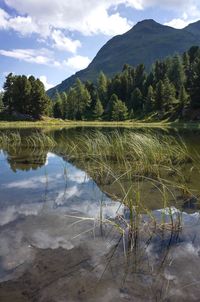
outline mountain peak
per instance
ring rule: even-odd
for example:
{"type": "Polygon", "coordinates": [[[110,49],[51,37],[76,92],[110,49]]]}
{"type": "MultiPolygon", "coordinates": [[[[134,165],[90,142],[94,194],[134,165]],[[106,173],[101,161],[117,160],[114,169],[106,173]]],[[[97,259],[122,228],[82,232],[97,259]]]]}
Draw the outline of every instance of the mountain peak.
{"type": "Polygon", "coordinates": [[[159,33],[162,31],[169,31],[173,30],[173,29],[167,26],[161,24],[152,19],[147,19],[140,21],[133,26],[127,33],[128,35],[130,34],[134,34],[134,33],[150,35],[154,33],[159,33]]]}
{"type": "Polygon", "coordinates": [[[48,91],[49,96],[53,96],[57,90],[60,92],[67,90],[75,83],[77,77],[84,81],[89,80],[95,82],[100,71],[103,71],[108,77],[112,77],[115,74],[121,71],[124,64],[128,64],[132,66],[136,66],[142,62],[148,70],[153,63],[175,53],[182,53],[187,50],[192,46],[196,45],[200,45],[200,22],[191,25],[184,29],[175,29],[171,27],[160,24],[152,19],[147,19],[137,23],[134,27],[124,34],[114,37],[105,44],[99,51],[88,67],[65,80],[62,83],[48,91]]]}
{"type": "Polygon", "coordinates": [[[146,25],[160,24],[158,23],[153,19],[145,19],[143,20],[138,22],[137,25],[148,24],[146,25]]]}
{"type": "Polygon", "coordinates": [[[154,20],[152,19],[146,19],[141,21],[140,21],[133,27],[159,27],[164,26],[154,20]]]}
{"type": "Polygon", "coordinates": [[[152,19],[146,19],[141,21],[140,21],[134,25],[130,31],[128,32],[135,32],[133,31],[143,32],[156,31],[165,28],[165,26],[159,23],[152,19]]]}

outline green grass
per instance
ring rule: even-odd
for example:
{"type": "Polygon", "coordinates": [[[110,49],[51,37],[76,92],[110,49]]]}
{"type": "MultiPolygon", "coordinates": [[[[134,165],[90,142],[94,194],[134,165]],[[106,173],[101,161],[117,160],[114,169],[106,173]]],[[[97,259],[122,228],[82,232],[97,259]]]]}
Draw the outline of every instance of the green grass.
{"type": "Polygon", "coordinates": [[[162,121],[155,122],[151,122],[147,120],[130,120],[118,122],[112,121],[77,121],[65,120],[49,118],[45,118],[44,120],[38,121],[0,121],[0,129],[9,128],[48,128],[53,129],[81,127],[108,127],[115,128],[119,127],[126,128],[156,128],[165,129],[169,128],[188,129],[200,129],[200,123],[196,122],[171,122],[166,120],[162,121]]]}
{"type": "Polygon", "coordinates": [[[172,137],[161,137],[157,135],[142,133],[138,134],[133,132],[122,134],[115,130],[112,134],[108,135],[103,134],[100,132],[93,132],[89,135],[83,135],[79,137],[78,136],[72,140],[66,138],[62,140],[65,144],[61,149],[73,160],[78,160],[83,162],[92,161],[98,163],[103,163],[103,165],[108,166],[112,163],[117,164],[124,167],[124,171],[134,170],[134,174],[160,176],[160,168],[173,169],[181,163],[189,160],[189,156],[186,145],[182,141],[178,141],[172,137]]]}
{"type": "Polygon", "coordinates": [[[37,121],[33,122],[21,121],[16,121],[10,122],[0,121],[0,128],[23,128],[46,127],[80,127],[84,126],[99,127],[139,127],[153,127],[151,128],[157,127],[159,128],[166,127],[170,124],[163,122],[149,123],[134,121],[114,122],[115,121],[110,122],[104,121],[67,121],[52,119],[53,120],[37,121]]]}

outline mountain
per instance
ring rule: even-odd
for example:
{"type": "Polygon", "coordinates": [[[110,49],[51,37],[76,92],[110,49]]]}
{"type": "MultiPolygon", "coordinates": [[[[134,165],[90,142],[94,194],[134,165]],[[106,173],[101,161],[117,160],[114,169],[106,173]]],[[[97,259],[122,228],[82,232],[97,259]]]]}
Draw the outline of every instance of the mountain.
{"type": "Polygon", "coordinates": [[[62,83],[51,89],[47,92],[50,97],[54,95],[56,91],[61,92],[66,90],[75,83],[76,78],[79,78],[83,81],[90,80],[95,81],[100,71],[103,71],[107,76],[111,76],[122,70],[123,65],[126,63],[130,65],[135,66],[143,62],[148,70],[154,61],[157,59],[162,59],[175,53],[182,53],[194,45],[200,45],[200,21],[194,23],[189,25],[183,29],[175,29],[171,27],[160,24],[151,19],[149,20],[145,20],[137,23],[134,27],[124,34],[116,36],[107,42],[99,51],[93,60],[86,69],[80,71],[63,81],[62,83]]]}
{"type": "Polygon", "coordinates": [[[188,32],[189,32],[195,35],[200,36],[200,21],[197,21],[197,22],[190,24],[186,27],[183,29],[186,30],[188,32]]]}

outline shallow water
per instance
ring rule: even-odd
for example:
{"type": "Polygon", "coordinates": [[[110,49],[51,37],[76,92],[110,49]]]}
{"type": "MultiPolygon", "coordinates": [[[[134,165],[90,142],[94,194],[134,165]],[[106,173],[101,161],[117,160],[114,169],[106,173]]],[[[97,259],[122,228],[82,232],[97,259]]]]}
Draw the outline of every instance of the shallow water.
{"type": "MultiPolygon", "coordinates": [[[[134,246],[129,246],[126,225],[123,229],[124,236],[112,225],[119,221],[122,214],[126,222],[129,214],[120,203],[111,199],[95,181],[81,168],[61,157],[61,150],[43,151],[24,149],[20,150],[1,150],[0,155],[0,301],[65,301],[69,302],[84,301],[200,301],[199,277],[200,269],[200,216],[196,208],[191,209],[177,210],[176,205],[170,209],[161,209],[160,204],[154,203],[152,213],[158,224],[165,216],[165,228],[161,227],[155,231],[148,215],[140,215],[140,227],[135,235],[136,241],[134,246]],[[173,222],[181,218],[181,228],[173,229],[169,225],[173,215],[173,222]],[[107,219],[111,221],[102,225],[100,221],[107,219]]],[[[92,129],[73,129],[53,132],[54,137],[58,140],[66,136],[74,137],[78,134],[87,132],[92,129]]],[[[199,133],[181,133],[192,151],[200,148],[198,139],[199,133]]],[[[194,177],[192,184],[197,189],[200,178],[194,177]]],[[[29,135],[26,129],[24,135],[29,135]]],[[[111,131],[104,128],[104,132],[111,131]]],[[[125,223],[120,220],[119,225],[125,223]]],[[[178,136],[180,133],[172,133],[178,136]]]]}

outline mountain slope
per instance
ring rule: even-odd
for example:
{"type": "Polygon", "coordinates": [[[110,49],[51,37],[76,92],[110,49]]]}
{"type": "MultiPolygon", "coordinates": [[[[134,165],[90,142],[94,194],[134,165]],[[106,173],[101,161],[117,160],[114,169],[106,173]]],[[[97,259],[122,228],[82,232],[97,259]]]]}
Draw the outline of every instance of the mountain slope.
{"type": "Polygon", "coordinates": [[[169,55],[176,53],[182,53],[194,45],[200,45],[200,21],[192,24],[183,29],[175,29],[171,27],[162,25],[152,20],[146,20],[139,22],[130,30],[124,34],[116,36],[107,42],[100,50],[87,68],[78,72],[74,75],[65,80],[60,84],[48,91],[48,95],[51,96],[55,95],[56,90],[60,92],[64,91],[74,84],[76,78],[80,78],[82,81],[91,80],[95,81],[100,71],[103,71],[106,75],[111,76],[120,71],[125,63],[135,66],[141,63],[145,64],[146,68],[149,68],[156,59],[162,59],[169,55]]]}
{"type": "Polygon", "coordinates": [[[200,36],[200,21],[197,21],[197,22],[190,24],[186,27],[185,28],[184,30],[198,36],[199,38],[200,36]]]}

